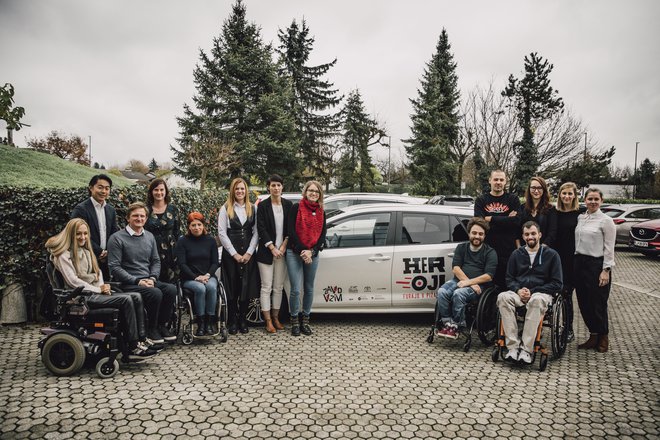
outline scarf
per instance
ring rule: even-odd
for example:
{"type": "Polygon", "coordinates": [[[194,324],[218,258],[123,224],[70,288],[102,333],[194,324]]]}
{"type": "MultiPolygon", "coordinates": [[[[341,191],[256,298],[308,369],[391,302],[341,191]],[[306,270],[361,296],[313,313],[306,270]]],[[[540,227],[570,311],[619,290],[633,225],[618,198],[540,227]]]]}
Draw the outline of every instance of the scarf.
{"type": "Polygon", "coordinates": [[[312,202],[304,198],[299,203],[299,207],[296,220],[296,231],[299,238],[304,247],[308,249],[312,249],[318,241],[321,235],[323,227],[324,213],[318,202],[312,202]]]}

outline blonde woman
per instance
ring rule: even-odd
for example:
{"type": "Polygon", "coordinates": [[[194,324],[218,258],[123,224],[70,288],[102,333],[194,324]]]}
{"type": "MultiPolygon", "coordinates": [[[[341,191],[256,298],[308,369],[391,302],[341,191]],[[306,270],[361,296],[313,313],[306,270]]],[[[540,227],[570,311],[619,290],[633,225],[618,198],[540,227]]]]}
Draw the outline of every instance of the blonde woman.
{"type": "Polygon", "coordinates": [[[86,303],[91,309],[106,308],[114,308],[120,310],[122,332],[124,333],[130,360],[144,359],[155,355],[156,351],[145,345],[146,337],[141,297],[137,294],[131,293],[119,294],[111,292],[110,285],[105,283],[89,239],[89,227],[83,219],[76,218],[69,221],[63,231],[48,240],[45,246],[51,255],[51,260],[62,276],[67,287],[72,289],[80,287],[92,294],[87,297],[86,303]]]}
{"type": "Polygon", "coordinates": [[[293,205],[287,217],[287,229],[285,235],[289,236],[286,255],[287,268],[291,286],[290,299],[289,303],[292,323],[292,336],[298,336],[302,333],[311,336],[312,332],[309,321],[313,299],[313,291],[315,275],[318,267],[319,253],[324,246],[326,234],[326,220],[323,205],[323,192],[321,184],[316,181],[309,181],[304,186],[301,201],[293,205]],[[303,291],[302,314],[299,318],[301,287],[303,291]]]}
{"type": "Polygon", "coordinates": [[[241,178],[235,178],[231,183],[227,200],[220,210],[218,217],[218,235],[222,245],[221,272],[222,281],[227,290],[228,312],[228,330],[230,334],[236,334],[239,329],[241,333],[248,333],[247,315],[249,299],[258,298],[260,290],[256,260],[253,256],[256,250],[258,242],[258,236],[256,220],[256,207],[250,201],[248,195],[249,188],[246,181],[241,178]]]}
{"type": "Polygon", "coordinates": [[[564,298],[567,308],[568,334],[568,343],[574,340],[573,322],[574,312],[573,304],[574,276],[573,264],[575,251],[575,232],[578,222],[578,217],[580,213],[578,199],[578,192],[576,184],[572,182],[567,182],[562,184],[559,190],[556,204],[557,218],[557,239],[555,243],[555,248],[560,256],[562,264],[564,298]]]}

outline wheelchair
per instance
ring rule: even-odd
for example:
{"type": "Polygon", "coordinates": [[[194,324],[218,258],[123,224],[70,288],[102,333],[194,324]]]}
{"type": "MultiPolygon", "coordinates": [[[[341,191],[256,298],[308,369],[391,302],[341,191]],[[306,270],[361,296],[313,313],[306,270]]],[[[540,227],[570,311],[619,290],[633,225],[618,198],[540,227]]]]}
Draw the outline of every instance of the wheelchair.
{"type": "MultiPolygon", "coordinates": [[[[472,345],[472,334],[476,328],[478,337],[485,346],[490,346],[494,343],[496,336],[496,300],[499,293],[497,286],[487,287],[477,299],[466,305],[465,311],[465,315],[467,327],[461,329],[460,334],[466,339],[463,345],[464,352],[468,353],[472,345]]],[[[426,339],[428,343],[433,343],[437,329],[435,321],[430,330],[426,339]]],[[[434,317],[437,316],[437,302],[434,317]]]]}
{"type": "MultiPolygon", "coordinates": [[[[181,334],[181,342],[185,345],[191,345],[195,339],[206,340],[212,340],[216,335],[199,337],[194,335],[194,328],[196,317],[194,313],[194,295],[192,291],[183,287],[181,282],[177,282],[177,299],[176,304],[177,316],[176,320],[177,324],[176,329],[176,334],[181,334]]],[[[218,279],[218,305],[216,309],[216,314],[218,317],[218,325],[219,331],[218,335],[220,342],[225,343],[228,339],[227,318],[228,320],[227,297],[223,283],[218,279]]]]}
{"type": "MultiPolygon", "coordinates": [[[[539,356],[539,371],[544,371],[546,370],[550,353],[544,342],[547,338],[547,333],[550,333],[550,348],[553,360],[559,359],[564,353],[567,347],[568,329],[568,325],[565,299],[561,293],[554,293],[552,302],[549,306],[539,324],[537,329],[532,356],[532,366],[536,361],[537,353],[539,356]],[[546,330],[546,335],[544,338],[544,327],[546,330]]],[[[504,358],[504,352],[506,348],[504,332],[499,311],[497,309],[496,340],[491,356],[494,363],[504,358]]],[[[516,308],[516,318],[518,322],[519,333],[522,331],[526,312],[526,306],[516,308]]]]}
{"type": "MultiPolygon", "coordinates": [[[[110,308],[89,309],[82,286],[73,290],[63,289],[64,283],[59,273],[52,263],[48,261],[46,270],[53,294],[49,299],[52,304],[42,308],[51,322],[49,327],[42,328],[40,332],[45,336],[38,342],[42,361],[47,369],[57,376],[70,376],[76,373],[85,365],[94,366],[97,375],[101,378],[109,378],[115,376],[120,369],[118,359],[124,346],[119,327],[119,310],[110,308]]],[[[122,356],[127,360],[129,356],[122,356]]]]}

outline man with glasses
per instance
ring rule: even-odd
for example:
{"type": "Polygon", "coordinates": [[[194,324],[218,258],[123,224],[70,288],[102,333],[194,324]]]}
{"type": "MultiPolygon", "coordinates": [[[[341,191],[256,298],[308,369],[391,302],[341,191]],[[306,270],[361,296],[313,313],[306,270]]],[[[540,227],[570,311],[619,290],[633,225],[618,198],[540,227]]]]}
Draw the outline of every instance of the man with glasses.
{"type": "Polygon", "coordinates": [[[506,176],[504,171],[498,169],[492,171],[489,178],[490,192],[480,195],[475,202],[474,216],[483,218],[489,223],[490,229],[485,242],[495,249],[498,259],[498,264],[494,281],[502,290],[506,289],[505,276],[509,257],[516,248],[516,239],[518,238],[520,221],[517,215],[520,210],[520,200],[513,194],[505,192],[506,176]]]}

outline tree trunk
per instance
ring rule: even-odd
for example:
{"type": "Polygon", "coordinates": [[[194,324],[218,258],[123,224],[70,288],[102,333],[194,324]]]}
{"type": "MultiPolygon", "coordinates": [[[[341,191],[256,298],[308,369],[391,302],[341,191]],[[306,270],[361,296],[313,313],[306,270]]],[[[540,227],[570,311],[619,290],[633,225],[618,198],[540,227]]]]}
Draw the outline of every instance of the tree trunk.
{"type": "Polygon", "coordinates": [[[2,292],[0,319],[0,324],[16,324],[26,322],[27,316],[26,304],[22,286],[16,283],[8,286],[2,292]]]}

